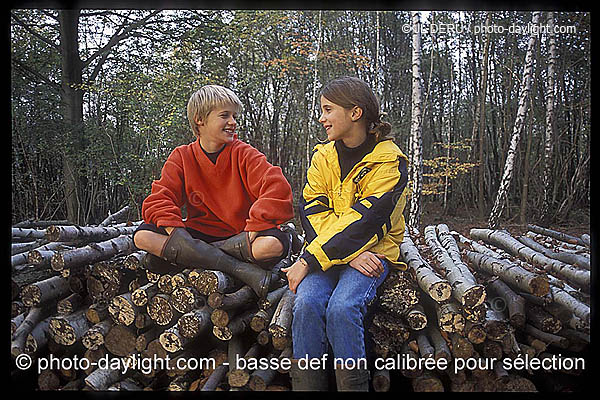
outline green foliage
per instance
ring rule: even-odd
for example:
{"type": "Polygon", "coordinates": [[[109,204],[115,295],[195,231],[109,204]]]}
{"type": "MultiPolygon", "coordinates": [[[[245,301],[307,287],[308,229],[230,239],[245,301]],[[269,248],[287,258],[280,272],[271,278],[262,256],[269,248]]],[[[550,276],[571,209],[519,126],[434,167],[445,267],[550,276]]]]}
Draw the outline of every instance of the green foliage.
{"type": "MultiPolygon", "coordinates": [[[[245,105],[238,122],[239,137],[261,150],[272,163],[281,166],[297,198],[303,185],[310,149],[325,136],[319,122],[319,90],[329,79],[346,74],[362,77],[375,88],[397,144],[408,153],[411,113],[411,36],[401,28],[410,22],[409,11],[179,10],[163,11],[125,36],[104,56],[93,57],[114,35],[151,12],[147,10],[82,10],[79,28],[80,54],[83,63],[83,83],[76,88],[83,93],[84,124],[80,135],[70,140],[60,99],[61,65],[57,10],[12,10],[11,42],[12,212],[14,221],[32,218],[65,218],[63,156],[71,160],[80,179],[77,195],[83,223],[96,223],[128,202],[137,211],[174,147],[195,141],[185,114],[188,97],[202,85],[213,83],[232,87],[245,105]]],[[[422,67],[425,104],[423,124],[424,194],[442,194],[448,180],[450,201],[457,204],[476,199],[478,166],[483,165],[488,200],[498,186],[516,112],[520,76],[525,50],[526,35],[496,34],[491,37],[483,160],[479,160],[479,141],[471,142],[480,82],[484,35],[473,33],[473,26],[485,24],[485,12],[434,12],[424,19],[424,24],[456,24],[462,31],[423,35],[422,67]]],[[[589,174],[580,174],[583,185],[570,182],[590,157],[590,13],[556,13],[556,24],[578,26],[577,33],[560,35],[558,42],[555,156],[553,160],[553,203],[589,204],[589,174]]],[[[543,136],[545,119],[546,41],[542,34],[536,59],[537,75],[532,92],[534,134],[530,162],[534,168],[543,156],[543,136]]],[[[528,24],[530,12],[492,12],[495,25],[528,24]]],[[[541,173],[530,173],[530,195],[535,206],[540,202],[541,173]]],[[[519,196],[521,185],[514,185],[512,201],[519,196]]]]}

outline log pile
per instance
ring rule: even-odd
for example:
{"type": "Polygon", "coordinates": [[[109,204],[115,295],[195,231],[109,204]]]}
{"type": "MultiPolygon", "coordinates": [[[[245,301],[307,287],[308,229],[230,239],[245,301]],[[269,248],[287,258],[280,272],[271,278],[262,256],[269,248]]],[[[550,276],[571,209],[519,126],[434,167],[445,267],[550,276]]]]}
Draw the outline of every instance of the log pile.
{"type": "MultiPolygon", "coordinates": [[[[514,237],[506,231],[472,229],[466,237],[449,229],[445,224],[425,226],[422,233],[408,229],[399,250],[409,268],[404,272],[392,271],[380,289],[369,331],[372,359],[389,360],[392,371],[376,369],[373,375],[373,389],[377,391],[393,390],[393,369],[400,369],[402,376],[410,380],[413,391],[536,391],[540,388],[563,389],[569,385],[554,378],[564,373],[571,377],[584,373],[585,353],[590,341],[589,252],[585,239],[569,237],[556,231],[544,231],[530,225],[527,235],[514,237]],[[409,315],[416,308],[423,311],[422,319],[428,322],[424,325],[411,325],[409,315]],[[432,363],[445,359],[448,367],[422,367],[428,359],[432,363]],[[547,367],[535,369],[535,363],[544,361],[547,367]],[[402,367],[391,363],[394,359],[403,361],[402,367]],[[565,361],[566,368],[561,367],[560,361],[565,361]],[[527,368],[520,368],[525,359],[527,368]],[[551,358],[555,362],[549,368],[551,358]],[[572,367],[577,360],[578,368],[572,367]]],[[[569,387],[572,391],[577,385],[572,383],[569,387]]]]}
{"type": "MultiPolygon", "coordinates": [[[[294,295],[283,282],[264,299],[258,299],[251,289],[219,271],[189,269],[177,274],[160,276],[143,269],[144,251],[135,251],[130,235],[139,223],[114,224],[119,218],[107,218],[101,225],[83,227],[33,222],[13,228],[12,254],[26,260],[12,265],[11,355],[14,359],[25,353],[35,360],[54,358],[85,359],[94,365],[50,367],[36,376],[39,390],[94,390],[243,391],[292,390],[287,365],[292,353],[291,323],[294,295]]],[[[425,227],[422,234],[408,229],[400,249],[408,270],[391,270],[369,307],[365,328],[373,391],[394,391],[403,384],[414,391],[533,391],[548,387],[556,388],[554,374],[579,374],[566,363],[584,353],[590,342],[589,240],[565,242],[531,227],[526,235],[515,237],[504,231],[473,230],[465,237],[443,224],[425,227]],[[525,358],[558,362],[562,367],[555,371],[507,369],[504,361],[525,358]]]]}
{"type": "Polygon", "coordinates": [[[291,321],[294,296],[283,282],[263,299],[258,299],[253,290],[219,271],[189,269],[177,274],[160,276],[143,269],[144,251],[135,251],[131,235],[139,223],[110,224],[118,219],[118,215],[97,226],[78,226],[45,224],[14,227],[13,232],[13,254],[28,261],[13,265],[13,310],[11,318],[11,354],[15,359],[25,353],[35,361],[55,357],[86,360],[85,369],[78,365],[48,369],[37,377],[38,389],[133,390],[289,390],[291,386],[287,370],[275,364],[237,368],[238,357],[249,362],[259,359],[289,359],[291,355],[291,321]]]}

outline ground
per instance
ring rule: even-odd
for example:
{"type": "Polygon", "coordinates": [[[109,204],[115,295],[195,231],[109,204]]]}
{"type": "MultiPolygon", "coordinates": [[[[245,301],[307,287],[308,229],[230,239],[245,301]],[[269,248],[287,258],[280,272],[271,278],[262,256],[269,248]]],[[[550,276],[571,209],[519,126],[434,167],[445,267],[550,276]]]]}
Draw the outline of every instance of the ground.
{"type": "MultiPolygon", "coordinates": [[[[433,224],[445,223],[451,231],[454,230],[468,237],[471,228],[488,228],[488,215],[480,218],[476,209],[466,209],[459,211],[445,213],[442,207],[436,203],[429,203],[424,206],[421,223],[422,227],[433,224]]],[[[528,221],[527,223],[540,226],[558,231],[578,237],[585,233],[590,234],[590,214],[589,209],[582,209],[571,213],[571,220],[554,223],[550,226],[546,226],[538,221],[528,221]]],[[[501,220],[499,224],[499,228],[508,230],[512,235],[520,235],[525,234],[528,230],[526,226],[518,223],[519,217],[517,216],[508,220],[501,220]]]]}

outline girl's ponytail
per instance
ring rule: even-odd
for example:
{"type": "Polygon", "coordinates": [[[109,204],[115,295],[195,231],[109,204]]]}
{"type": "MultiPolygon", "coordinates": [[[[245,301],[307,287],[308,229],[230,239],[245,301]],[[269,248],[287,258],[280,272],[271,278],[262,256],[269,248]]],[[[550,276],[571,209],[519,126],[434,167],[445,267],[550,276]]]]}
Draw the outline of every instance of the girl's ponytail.
{"type": "Polygon", "coordinates": [[[386,116],[388,113],[380,113],[377,121],[372,122],[371,127],[367,133],[375,135],[375,141],[378,142],[384,139],[391,132],[392,126],[389,122],[383,121],[382,122],[382,118],[386,116]]]}

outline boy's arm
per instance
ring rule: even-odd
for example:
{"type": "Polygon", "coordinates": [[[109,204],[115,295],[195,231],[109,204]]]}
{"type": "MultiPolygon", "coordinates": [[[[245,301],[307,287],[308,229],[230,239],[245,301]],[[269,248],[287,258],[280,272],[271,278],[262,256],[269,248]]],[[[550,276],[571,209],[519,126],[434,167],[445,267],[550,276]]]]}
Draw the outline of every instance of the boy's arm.
{"type": "Polygon", "coordinates": [[[306,248],[303,257],[312,269],[318,268],[325,270],[335,265],[348,263],[359,255],[373,246],[386,234],[402,215],[403,207],[396,207],[397,203],[404,204],[401,196],[407,196],[404,192],[407,182],[407,176],[406,161],[400,157],[397,162],[381,164],[367,175],[361,195],[356,204],[345,212],[333,223],[323,227],[323,229],[306,248]]]}
{"type": "Polygon", "coordinates": [[[243,157],[241,168],[242,175],[246,185],[251,195],[257,199],[252,205],[249,211],[249,216],[246,222],[245,231],[256,232],[275,227],[293,218],[293,207],[291,186],[283,174],[280,167],[271,165],[266,159],[266,157],[256,149],[250,148],[243,157]]]}
{"type": "Polygon", "coordinates": [[[173,227],[183,227],[185,226],[182,220],[181,207],[185,202],[183,170],[183,164],[181,156],[176,148],[169,156],[163,166],[160,179],[153,181],[151,193],[144,201],[142,205],[142,217],[146,222],[155,224],[156,226],[173,227]]]}

